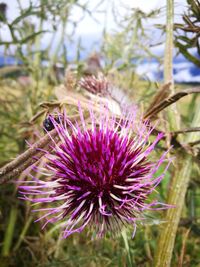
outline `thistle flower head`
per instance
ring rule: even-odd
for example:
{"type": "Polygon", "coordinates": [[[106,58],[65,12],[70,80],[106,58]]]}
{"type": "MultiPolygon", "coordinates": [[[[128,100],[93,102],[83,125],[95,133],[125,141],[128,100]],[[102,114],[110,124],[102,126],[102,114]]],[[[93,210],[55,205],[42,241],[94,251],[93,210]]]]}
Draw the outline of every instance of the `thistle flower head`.
{"type": "MultiPolygon", "coordinates": [[[[135,114],[130,113],[125,116],[118,118],[110,114],[106,108],[102,108],[101,113],[94,113],[90,108],[89,125],[85,120],[81,108],[79,108],[80,118],[80,123],[74,123],[67,117],[66,113],[58,114],[59,122],[52,117],[49,117],[58,134],[56,142],[52,137],[52,144],[50,150],[45,150],[45,162],[42,167],[34,167],[35,171],[42,174],[41,179],[37,179],[33,176],[31,181],[24,181],[20,188],[23,198],[34,203],[39,203],[43,206],[37,210],[45,213],[37,221],[43,220],[44,224],[62,221],[63,233],[64,238],[76,232],[81,232],[86,226],[94,229],[99,237],[103,236],[108,232],[118,233],[122,226],[128,224],[135,225],[135,223],[143,217],[143,211],[150,209],[160,209],[156,205],[161,204],[155,201],[149,203],[148,197],[163,178],[164,173],[157,177],[154,176],[156,172],[165,159],[166,153],[155,163],[150,155],[158,141],[163,137],[160,133],[151,144],[149,141],[150,131],[147,123],[137,120],[135,114]]],[[[50,136],[52,132],[47,132],[50,136]]]]}

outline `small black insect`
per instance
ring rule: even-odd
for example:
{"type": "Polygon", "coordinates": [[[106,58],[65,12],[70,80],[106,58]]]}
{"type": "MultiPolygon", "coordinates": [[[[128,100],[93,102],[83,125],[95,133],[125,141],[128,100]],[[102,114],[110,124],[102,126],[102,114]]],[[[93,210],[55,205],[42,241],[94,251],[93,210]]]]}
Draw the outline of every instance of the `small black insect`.
{"type": "MultiPolygon", "coordinates": [[[[43,121],[43,125],[46,130],[49,131],[53,130],[55,128],[53,123],[50,117],[48,117],[43,121]]],[[[54,118],[54,120],[58,123],[60,123],[59,118],[54,118]]]]}

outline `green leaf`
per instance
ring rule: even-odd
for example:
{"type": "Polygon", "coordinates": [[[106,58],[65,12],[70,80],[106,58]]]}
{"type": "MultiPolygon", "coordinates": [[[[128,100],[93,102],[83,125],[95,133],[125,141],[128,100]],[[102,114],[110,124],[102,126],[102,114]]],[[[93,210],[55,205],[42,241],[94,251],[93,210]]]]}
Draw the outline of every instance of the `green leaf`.
{"type": "Polygon", "coordinates": [[[44,33],[49,32],[47,31],[41,30],[43,31],[39,31],[30,35],[29,35],[23,39],[18,42],[22,44],[29,42],[27,41],[29,41],[35,38],[36,36],[41,34],[44,33]]]}
{"type": "Polygon", "coordinates": [[[10,25],[13,26],[21,21],[25,18],[32,15],[38,15],[39,13],[38,11],[34,11],[33,12],[32,7],[31,5],[28,9],[15,19],[14,19],[10,25]]]}
{"type": "Polygon", "coordinates": [[[199,67],[200,67],[200,60],[188,52],[187,47],[186,47],[182,44],[178,42],[175,42],[176,47],[178,47],[181,54],[183,54],[185,58],[186,58],[190,61],[192,62],[199,67]]]}
{"type": "Polygon", "coordinates": [[[43,31],[39,31],[35,33],[31,34],[20,40],[14,40],[9,42],[7,41],[0,41],[0,46],[3,45],[19,44],[23,44],[29,42],[27,41],[33,40],[36,36],[41,34],[44,33],[49,32],[45,30],[41,30],[43,31]]]}

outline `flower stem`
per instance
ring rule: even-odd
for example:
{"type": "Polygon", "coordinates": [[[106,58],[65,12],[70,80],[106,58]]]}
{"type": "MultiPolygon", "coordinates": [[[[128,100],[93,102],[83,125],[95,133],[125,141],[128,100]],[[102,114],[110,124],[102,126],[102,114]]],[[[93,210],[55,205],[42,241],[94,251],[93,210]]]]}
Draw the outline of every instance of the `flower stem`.
{"type": "MultiPolygon", "coordinates": [[[[172,255],[177,231],[183,207],[192,169],[192,156],[188,154],[178,152],[176,159],[174,174],[172,178],[171,184],[168,196],[168,203],[175,205],[175,209],[169,209],[166,213],[165,220],[166,222],[163,228],[161,228],[158,240],[158,244],[157,249],[155,253],[155,261],[154,266],[157,267],[163,266],[164,267],[170,267],[171,263],[172,255]]],[[[164,75],[165,83],[171,82],[171,93],[174,94],[173,77],[172,78],[173,70],[173,21],[174,5],[173,0],[167,0],[167,16],[166,39],[165,57],[164,66],[164,75]]],[[[180,115],[177,111],[176,104],[168,111],[168,116],[170,124],[170,130],[176,131],[179,127],[180,130],[180,115]]],[[[191,127],[194,127],[200,125],[200,111],[197,106],[196,111],[191,127]]],[[[195,142],[198,138],[199,133],[192,132],[188,134],[187,138],[185,139],[186,143],[195,142]]]]}
{"type": "Polygon", "coordinates": [[[127,234],[125,228],[122,232],[122,236],[124,243],[125,248],[127,256],[127,266],[129,267],[133,267],[133,262],[132,262],[130,250],[129,245],[127,234]]]}
{"type": "MultiPolygon", "coordinates": [[[[36,156],[39,158],[43,156],[44,152],[38,150],[38,148],[43,148],[52,141],[47,133],[46,135],[37,142],[27,150],[12,161],[0,169],[0,184],[4,183],[15,177],[19,175],[26,169],[38,160],[38,159],[33,157],[36,156]]],[[[51,137],[55,137],[57,133],[55,129],[51,131],[51,137]]]]}
{"type": "MultiPolygon", "coordinates": [[[[173,33],[174,13],[174,0],[166,0],[167,4],[166,25],[166,41],[165,46],[164,67],[164,82],[165,84],[170,83],[170,88],[169,86],[170,92],[171,94],[175,94],[174,82],[173,77],[173,51],[174,47],[173,42],[173,33]]],[[[175,130],[180,129],[180,116],[177,109],[177,105],[175,103],[169,110],[168,114],[168,118],[170,123],[170,126],[171,130],[175,130]]]]}
{"type": "MultiPolygon", "coordinates": [[[[156,252],[155,259],[155,267],[163,266],[167,267],[171,266],[171,261],[174,245],[176,234],[182,211],[189,182],[192,169],[192,156],[188,154],[184,155],[179,154],[177,157],[177,164],[175,172],[170,189],[170,192],[168,198],[168,203],[176,205],[174,209],[169,209],[165,217],[166,223],[160,232],[158,243],[158,248],[156,252]]],[[[192,132],[186,137],[186,142],[193,142],[198,139],[199,133],[197,132],[192,132]]],[[[200,111],[198,107],[196,109],[196,113],[193,120],[192,126],[200,124],[200,111]]]]}
{"type": "Polygon", "coordinates": [[[17,217],[17,206],[13,206],[10,212],[10,215],[8,225],[5,234],[2,250],[2,256],[5,257],[9,256],[10,250],[10,249],[12,242],[14,232],[15,224],[17,217]]]}
{"type": "Polygon", "coordinates": [[[31,223],[33,219],[33,218],[31,215],[26,222],[21,233],[17,242],[14,247],[14,251],[17,251],[21,244],[26,234],[31,223]]]}

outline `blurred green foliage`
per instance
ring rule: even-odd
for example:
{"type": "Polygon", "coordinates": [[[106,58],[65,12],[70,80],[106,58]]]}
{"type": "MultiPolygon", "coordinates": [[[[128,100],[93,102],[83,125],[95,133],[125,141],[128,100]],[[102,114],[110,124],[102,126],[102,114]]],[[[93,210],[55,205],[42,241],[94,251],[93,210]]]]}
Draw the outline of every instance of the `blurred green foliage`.
{"type": "Polygon", "coordinates": [[[187,0],[188,6],[188,11],[187,13],[183,15],[183,23],[176,23],[174,26],[177,33],[176,34],[175,44],[181,54],[183,54],[186,58],[197,66],[200,67],[200,18],[200,4],[199,0],[187,0]],[[193,51],[190,50],[193,48],[193,51]],[[194,52],[195,49],[195,54],[194,52]]]}

